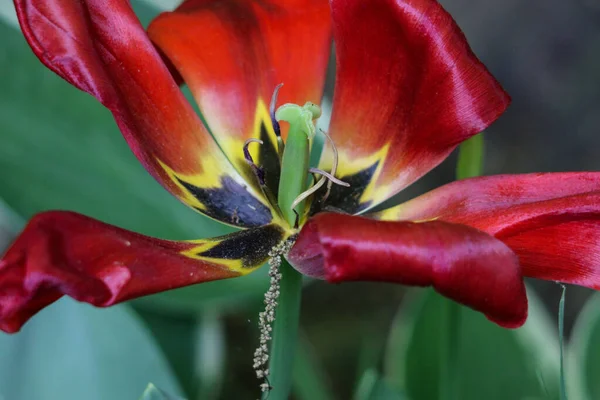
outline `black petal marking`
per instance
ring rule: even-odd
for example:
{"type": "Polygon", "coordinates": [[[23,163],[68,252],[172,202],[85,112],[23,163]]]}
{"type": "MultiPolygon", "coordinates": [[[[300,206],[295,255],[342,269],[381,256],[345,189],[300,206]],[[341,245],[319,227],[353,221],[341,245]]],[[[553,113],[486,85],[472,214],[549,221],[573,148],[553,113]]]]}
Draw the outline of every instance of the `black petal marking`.
{"type": "Polygon", "coordinates": [[[277,148],[275,147],[268,134],[267,129],[264,122],[261,124],[260,137],[264,144],[260,146],[259,157],[257,162],[260,167],[265,173],[266,185],[277,198],[281,169],[277,148]]]}
{"type": "Polygon", "coordinates": [[[355,214],[369,207],[372,201],[360,203],[360,198],[371,181],[379,163],[377,160],[374,164],[352,175],[337,177],[351,185],[347,187],[336,185],[332,186],[330,194],[324,203],[321,201],[326,191],[325,185],[313,195],[314,199],[311,208],[310,214],[312,215],[323,210],[330,209],[340,210],[347,213],[355,214]]]}
{"type": "Polygon", "coordinates": [[[266,127],[264,123],[261,123],[260,134],[260,139],[263,143],[259,148],[258,160],[254,162],[262,172],[261,177],[257,177],[255,173],[253,172],[252,167],[245,162],[239,164],[243,168],[247,168],[245,176],[251,176],[259,184],[263,184],[258,180],[260,179],[264,180],[266,186],[274,196],[274,200],[277,200],[278,189],[281,170],[280,162],[277,150],[270,138],[266,127]]]}
{"type": "Polygon", "coordinates": [[[256,227],[269,224],[272,219],[270,208],[263,204],[250,193],[246,188],[235,181],[230,177],[222,177],[220,188],[200,188],[177,178],[180,183],[200,202],[207,208],[197,210],[215,219],[237,226],[247,228],[256,227]]]}
{"type": "Polygon", "coordinates": [[[284,238],[284,232],[280,227],[274,224],[237,232],[229,237],[225,236],[221,242],[208,250],[197,254],[197,256],[232,260],[241,260],[243,268],[253,268],[266,262],[269,257],[268,253],[274,247],[284,238]]]}

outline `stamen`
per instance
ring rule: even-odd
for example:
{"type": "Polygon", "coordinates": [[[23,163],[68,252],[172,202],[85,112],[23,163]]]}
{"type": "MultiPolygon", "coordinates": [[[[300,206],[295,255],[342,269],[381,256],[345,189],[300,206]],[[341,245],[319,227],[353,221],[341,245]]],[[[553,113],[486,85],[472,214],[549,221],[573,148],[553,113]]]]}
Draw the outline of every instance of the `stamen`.
{"type": "Polygon", "coordinates": [[[287,240],[274,247],[269,253],[269,266],[270,286],[264,297],[265,308],[263,312],[259,313],[259,330],[260,334],[259,345],[254,354],[253,365],[257,378],[264,380],[260,386],[261,392],[269,391],[271,388],[268,378],[269,374],[268,364],[269,358],[269,343],[272,339],[271,335],[272,329],[272,325],[275,320],[275,313],[277,305],[277,301],[280,294],[280,283],[282,275],[279,269],[282,261],[281,257],[286,255],[294,244],[294,240],[287,240]]]}
{"type": "Polygon", "coordinates": [[[303,192],[297,197],[296,198],[291,205],[291,207],[294,211],[295,207],[308,197],[313,194],[321,188],[325,182],[326,179],[323,177],[317,181],[317,183],[310,188],[304,192],[303,192]]]}
{"type": "Polygon", "coordinates": [[[279,123],[275,117],[276,105],[279,91],[283,85],[283,83],[280,83],[275,87],[270,103],[269,111],[275,133],[279,138],[281,136],[280,127],[279,123]]]}
{"type": "Polygon", "coordinates": [[[292,204],[292,209],[294,209],[298,204],[317,191],[324,185],[325,181],[327,181],[327,189],[325,194],[321,200],[323,202],[328,198],[333,183],[343,186],[348,187],[351,185],[334,177],[338,166],[338,152],[334,142],[328,134],[325,131],[321,130],[320,131],[328,140],[332,147],[333,153],[333,162],[331,172],[329,173],[319,169],[313,168],[309,169],[310,172],[320,174],[321,176],[317,183],[306,191],[302,193],[296,198],[292,204]]]}
{"type": "Polygon", "coordinates": [[[341,186],[348,187],[350,186],[350,184],[341,180],[337,179],[336,177],[329,173],[325,171],[315,168],[311,168],[310,167],[309,172],[318,174],[323,176],[327,178],[330,182],[330,183],[334,183],[341,186]]]}
{"type": "Polygon", "coordinates": [[[318,180],[316,184],[304,192],[301,193],[294,201],[291,206],[293,209],[304,200],[308,197],[313,194],[321,188],[326,180],[330,183],[334,183],[338,185],[346,187],[350,187],[349,183],[342,181],[336,178],[331,174],[319,169],[315,168],[310,168],[309,172],[321,175],[321,179],[318,180]]]}
{"type": "Polygon", "coordinates": [[[245,160],[250,167],[251,167],[261,186],[265,186],[266,184],[265,178],[265,174],[264,170],[255,164],[253,159],[250,153],[248,148],[251,143],[258,143],[262,145],[264,142],[261,140],[253,138],[249,138],[251,139],[246,140],[244,144],[243,151],[245,160]]]}
{"type": "Polygon", "coordinates": [[[281,161],[284,149],[284,143],[281,137],[281,132],[280,125],[275,116],[276,109],[276,105],[279,91],[283,85],[283,83],[279,83],[275,88],[270,102],[269,111],[272,124],[275,133],[277,137],[278,147],[278,154],[281,161]]]}
{"type": "Polygon", "coordinates": [[[298,229],[299,227],[299,222],[300,216],[299,214],[296,210],[292,208],[293,213],[294,211],[295,216],[294,225],[294,229],[298,229]]]}
{"type": "MultiPolygon", "coordinates": [[[[323,130],[321,129],[321,133],[326,137],[331,145],[333,153],[333,162],[332,166],[331,175],[335,176],[336,172],[337,172],[338,162],[338,152],[334,142],[330,136],[323,130]]],[[[330,180],[327,184],[327,188],[326,192],[321,200],[323,202],[327,199],[330,194],[331,189],[332,185],[332,181],[330,180]]]]}
{"type": "MultiPolygon", "coordinates": [[[[251,139],[247,139],[245,143],[245,145],[246,149],[250,142],[251,143],[258,143],[262,145],[265,143],[262,140],[254,138],[249,138],[251,139]]],[[[250,159],[252,160],[251,156],[250,159]]]]}

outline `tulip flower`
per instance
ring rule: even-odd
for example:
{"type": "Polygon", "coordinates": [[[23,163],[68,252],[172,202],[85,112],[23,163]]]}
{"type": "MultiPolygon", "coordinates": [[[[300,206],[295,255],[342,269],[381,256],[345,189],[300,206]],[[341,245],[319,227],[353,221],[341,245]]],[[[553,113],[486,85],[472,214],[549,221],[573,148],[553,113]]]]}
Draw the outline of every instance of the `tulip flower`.
{"type": "Polygon", "coordinates": [[[176,197],[202,214],[241,229],[227,236],[178,242],[144,236],[72,212],[51,210],[34,216],[0,261],[0,329],[15,333],[33,315],[64,295],[102,307],[173,288],[248,274],[269,260],[285,258],[300,273],[335,283],[349,281],[376,281],[433,287],[441,294],[479,311],[503,327],[518,327],[525,322],[528,307],[523,277],[566,282],[597,289],[600,284],[600,172],[505,175],[459,180],[389,209],[372,210],[438,165],[462,142],[487,128],[507,109],[509,97],[473,53],[452,17],[434,0],[284,0],[280,1],[214,0],[185,0],[176,10],[160,14],[145,31],[126,0],[14,0],[20,24],[31,49],[44,64],[74,86],[96,97],[112,114],[130,148],[151,175],[176,197]],[[336,55],[336,77],[328,144],[317,168],[309,169],[308,160],[321,93],[333,38],[336,55]],[[202,114],[197,115],[180,90],[181,83],[189,87],[202,114]],[[277,84],[282,83],[278,110],[269,104],[277,84]]]}

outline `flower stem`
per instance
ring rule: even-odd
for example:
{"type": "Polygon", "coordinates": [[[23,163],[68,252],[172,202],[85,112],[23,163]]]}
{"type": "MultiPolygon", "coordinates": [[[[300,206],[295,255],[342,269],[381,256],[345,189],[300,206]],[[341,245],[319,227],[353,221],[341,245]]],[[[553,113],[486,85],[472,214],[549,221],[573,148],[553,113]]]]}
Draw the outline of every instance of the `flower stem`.
{"type": "MultiPolygon", "coordinates": [[[[443,400],[460,400],[460,395],[459,379],[460,374],[458,358],[460,353],[461,325],[462,306],[455,302],[444,298],[442,305],[442,331],[446,333],[441,335],[440,360],[440,387],[439,398],[443,400]]],[[[457,179],[464,179],[476,176],[481,175],[483,167],[484,147],[483,135],[479,134],[466,141],[460,146],[456,174],[457,179]]]]}
{"type": "Polygon", "coordinates": [[[440,383],[439,387],[441,400],[456,400],[460,399],[458,380],[459,374],[459,365],[458,361],[460,342],[461,306],[453,301],[444,298],[441,304],[441,310],[443,330],[444,334],[441,335],[440,358],[440,383]]]}
{"type": "Polygon", "coordinates": [[[292,382],[292,368],[294,364],[294,357],[297,346],[302,284],[302,276],[283,258],[280,269],[282,276],[280,293],[273,333],[273,340],[271,348],[270,371],[269,379],[273,389],[262,397],[271,400],[288,400],[292,382]]]}
{"type": "Polygon", "coordinates": [[[460,180],[481,175],[483,171],[484,149],[484,139],[482,133],[472,137],[460,145],[456,173],[456,178],[460,180]]]}
{"type": "MultiPolygon", "coordinates": [[[[271,348],[268,379],[272,388],[263,395],[263,399],[276,400],[287,400],[291,389],[295,350],[297,346],[302,284],[302,276],[281,256],[280,271],[281,275],[279,296],[273,328],[273,340],[271,348]]],[[[303,213],[303,204],[296,205],[296,213],[292,208],[294,201],[305,189],[307,181],[308,165],[310,154],[309,143],[315,132],[314,119],[319,117],[321,108],[311,103],[307,103],[302,107],[292,104],[285,104],[278,109],[275,114],[277,119],[289,122],[290,126],[282,158],[280,184],[278,192],[278,203],[281,210],[290,227],[295,228],[299,218],[303,213]]]]}

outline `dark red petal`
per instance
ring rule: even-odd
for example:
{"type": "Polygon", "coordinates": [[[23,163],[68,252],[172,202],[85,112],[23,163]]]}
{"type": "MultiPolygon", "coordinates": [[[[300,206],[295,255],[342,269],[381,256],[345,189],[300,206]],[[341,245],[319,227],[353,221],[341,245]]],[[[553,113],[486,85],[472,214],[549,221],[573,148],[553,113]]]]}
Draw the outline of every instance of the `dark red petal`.
{"type": "Polygon", "coordinates": [[[600,289],[600,172],[583,172],[579,173],[554,173],[495,176],[469,179],[448,184],[405,203],[371,216],[386,220],[439,220],[469,225],[495,236],[505,242],[519,257],[525,276],[565,282],[600,289]]]}
{"type": "MultiPolygon", "coordinates": [[[[600,290],[600,212],[597,212],[593,219],[573,221],[555,224],[533,229],[511,236],[497,236],[504,242],[518,255],[523,268],[524,275],[541,279],[571,283],[600,290]]],[[[600,195],[595,198],[596,205],[600,200],[600,195]]]]}
{"type": "MultiPolygon", "coordinates": [[[[351,189],[335,188],[341,195],[331,195],[330,205],[353,213],[379,203],[413,182],[441,162],[461,142],[489,126],[508,107],[509,97],[471,51],[463,34],[450,16],[436,0],[331,0],[337,59],[337,73],[330,133],[340,153],[339,178],[355,182],[351,189]]],[[[327,168],[331,162],[331,156],[327,153],[322,167],[327,168]]]]}
{"type": "Polygon", "coordinates": [[[118,228],[72,212],[53,211],[40,214],[33,218],[0,261],[0,329],[9,332],[16,332],[35,313],[65,295],[103,308],[129,299],[197,283],[238,276],[250,272],[264,263],[268,258],[268,252],[284,238],[280,228],[270,225],[240,232],[217,238],[187,242],[179,242],[156,239],[118,228]]]}
{"type": "MultiPolygon", "coordinates": [[[[331,48],[331,24],[328,0],[279,1],[217,0],[186,0],[175,11],[163,13],[149,25],[148,34],[157,45],[169,58],[189,86],[216,140],[241,173],[250,173],[242,154],[243,143],[250,138],[263,139],[264,146],[274,147],[277,142],[267,109],[276,84],[285,83],[280,92],[279,105],[287,102],[303,104],[308,101],[320,103],[327,64],[331,48]]],[[[250,149],[256,163],[266,166],[265,153],[258,151],[259,145],[252,145],[250,149]]]]}
{"type": "Polygon", "coordinates": [[[185,98],[144,31],[127,0],[14,0],[18,17],[25,36],[35,53],[44,64],[76,87],[93,95],[112,112],[125,138],[135,154],[153,176],[175,195],[194,208],[222,221],[243,226],[255,226],[267,223],[273,218],[260,194],[248,192],[247,185],[232,167],[185,98]],[[258,210],[246,219],[247,213],[233,213],[238,205],[210,201],[215,197],[219,199],[243,197],[258,210]]]}
{"type": "Polygon", "coordinates": [[[520,326],[525,322],[527,314],[527,300],[520,267],[516,256],[505,244],[489,235],[468,226],[438,221],[420,223],[404,222],[386,222],[342,214],[324,213],[313,217],[302,229],[296,243],[288,255],[288,260],[299,272],[335,283],[349,281],[377,281],[398,283],[417,286],[432,286],[443,295],[483,313],[491,320],[502,326],[513,328],[520,326]]]}

